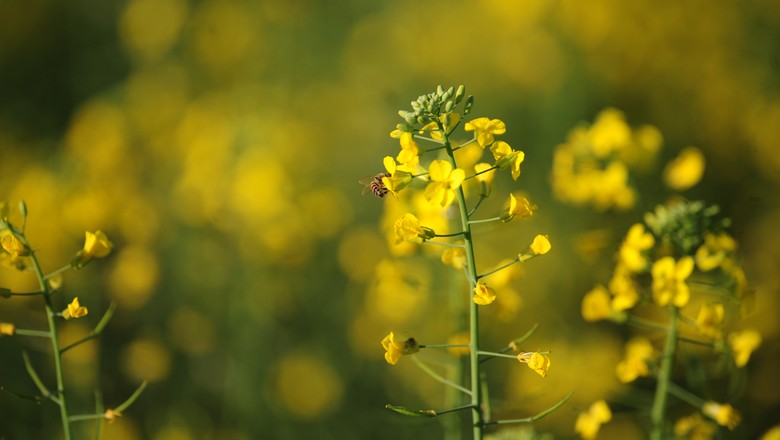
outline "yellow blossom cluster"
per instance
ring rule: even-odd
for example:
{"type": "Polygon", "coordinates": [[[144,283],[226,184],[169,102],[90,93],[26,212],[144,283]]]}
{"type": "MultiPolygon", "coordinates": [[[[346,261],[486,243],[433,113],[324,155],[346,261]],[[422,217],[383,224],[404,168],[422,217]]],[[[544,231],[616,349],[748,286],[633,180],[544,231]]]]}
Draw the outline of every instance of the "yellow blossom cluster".
{"type": "Polygon", "coordinates": [[[625,120],[623,113],[612,107],[599,112],[593,125],[583,125],[571,131],[565,143],[558,146],[555,151],[552,173],[552,185],[556,197],[566,203],[580,206],[589,205],[600,211],[612,208],[624,210],[634,206],[636,199],[636,190],[631,186],[629,172],[631,168],[640,166],[639,160],[651,162],[662,146],[662,137],[657,128],[647,125],[632,129],[625,120]]]}

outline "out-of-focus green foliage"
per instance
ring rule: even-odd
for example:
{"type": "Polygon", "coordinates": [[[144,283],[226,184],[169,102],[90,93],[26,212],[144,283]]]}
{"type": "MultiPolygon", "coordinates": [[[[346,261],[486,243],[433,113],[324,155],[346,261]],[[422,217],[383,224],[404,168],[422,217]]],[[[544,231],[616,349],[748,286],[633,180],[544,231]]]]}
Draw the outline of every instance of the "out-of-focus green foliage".
{"type": "MultiPolygon", "coordinates": [[[[486,340],[500,347],[540,322],[534,341],[553,350],[555,361],[545,382],[527,369],[491,364],[491,387],[506,419],[536,413],[570,391],[575,393],[567,407],[534,424],[537,429],[572,436],[577,413],[599,399],[623,396],[626,406],[649,399],[640,389],[630,396],[612,373],[622,356],[622,337],[612,325],[584,323],[579,302],[596,280],[607,280],[626,229],[668,196],[661,183],[661,165],[691,144],[701,149],[708,162],[701,182],[683,194],[718,205],[731,222],[749,284],[757,288],[757,305],[744,324],[759,330],[765,342],[752,356],[738,406],[744,418],[734,437],[757,437],[777,423],[780,314],[780,240],[775,228],[780,220],[780,106],[779,71],[780,5],[771,1],[531,1],[335,2],[271,0],[130,0],[122,2],[33,0],[0,3],[0,200],[25,200],[32,213],[26,231],[46,271],[69,257],[86,230],[104,229],[116,244],[112,258],[70,275],[63,287],[99,311],[115,300],[119,307],[100,339],[67,352],[63,358],[74,407],[92,409],[93,388],[102,387],[106,404],[119,403],[144,379],[151,382],[137,402],[104,432],[110,439],[438,438],[444,430],[436,421],[402,418],[383,407],[399,400],[412,408],[438,407],[444,391],[409,364],[387,368],[379,341],[391,328],[425,328],[425,339],[447,340],[448,324],[436,311],[449,284],[451,269],[385,260],[393,252],[376,221],[386,204],[384,218],[393,219],[393,200],[362,196],[358,179],[383,171],[379,158],[397,151],[397,142],[388,136],[408,99],[439,84],[465,84],[478,99],[481,112],[508,123],[507,142],[527,154],[521,185],[506,178],[495,183],[506,190],[532,193],[539,208],[527,227],[548,232],[556,246],[526,279],[519,275],[506,283],[516,293],[496,309],[486,340]],[[632,183],[638,193],[634,210],[597,212],[556,203],[550,183],[554,150],[575,126],[608,107],[619,108],[631,125],[652,124],[663,134],[663,147],[632,183]],[[408,311],[387,313],[401,303],[408,311]]],[[[53,439],[59,431],[56,409],[0,392],[0,437],[53,439]]],[[[36,340],[0,338],[0,387],[21,394],[35,394],[19,353],[46,356],[36,340]]],[[[35,299],[0,301],[0,320],[34,328],[41,324],[35,299]]],[[[602,438],[638,437],[643,422],[612,403],[612,421],[601,429],[602,438]]],[[[477,251],[482,261],[499,263],[516,237],[487,231],[477,251]]],[[[2,267],[0,285],[20,292],[34,289],[35,278],[2,267]]],[[[87,317],[62,325],[63,344],[83,338],[96,322],[87,317]]],[[[88,436],[92,426],[84,423],[77,435],[88,436]]],[[[53,372],[39,371],[45,382],[53,372]]]]}

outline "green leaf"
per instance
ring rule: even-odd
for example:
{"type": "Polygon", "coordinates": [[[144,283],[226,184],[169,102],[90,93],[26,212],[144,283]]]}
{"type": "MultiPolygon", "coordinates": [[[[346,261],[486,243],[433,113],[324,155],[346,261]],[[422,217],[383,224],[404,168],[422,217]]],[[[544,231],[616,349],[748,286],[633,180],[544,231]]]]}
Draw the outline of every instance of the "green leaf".
{"type": "Polygon", "coordinates": [[[421,417],[436,417],[437,415],[436,410],[419,410],[409,409],[401,406],[397,406],[388,404],[384,407],[400,414],[408,416],[421,417]]]}

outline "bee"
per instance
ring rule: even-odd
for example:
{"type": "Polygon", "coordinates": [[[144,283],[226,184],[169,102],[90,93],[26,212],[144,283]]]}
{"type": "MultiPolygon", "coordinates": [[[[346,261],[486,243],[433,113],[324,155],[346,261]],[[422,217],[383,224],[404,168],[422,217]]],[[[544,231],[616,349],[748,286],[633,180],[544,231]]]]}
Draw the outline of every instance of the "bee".
{"type": "Polygon", "coordinates": [[[380,173],[374,176],[369,176],[358,181],[364,186],[362,193],[364,195],[369,192],[373,193],[377,198],[382,198],[389,192],[382,180],[385,177],[391,177],[391,173],[380,173]]]}

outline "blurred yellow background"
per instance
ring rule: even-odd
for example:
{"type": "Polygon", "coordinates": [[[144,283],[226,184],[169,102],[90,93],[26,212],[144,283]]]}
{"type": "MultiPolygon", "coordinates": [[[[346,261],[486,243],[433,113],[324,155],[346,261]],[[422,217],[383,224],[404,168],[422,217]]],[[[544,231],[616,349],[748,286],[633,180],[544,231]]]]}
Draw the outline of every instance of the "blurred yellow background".
{"type": "MultiPolygon", "coordinates": [[[[476,97],[474,115],[503,119],[509,128],[505,140],[526,153],[521,179],[498,181],[499,189],[527,193],[540,209],[533,218],[499,231],[486,228],[478,252],[485,267],[497,265],[536,232],[550,234],[554,250],[507,282],[517,294],[483,318],[486,341],[498,347],[541,323],[532,343],[553,351],[553,364],[547,380],[513,364],[492,361],[488,371],[494,395],[505,415],[524,418],[575,392],[573,400],[535,428],[571,438],[576,414],[600,398],[642,402],[649,390],[629,390],[613,377],[625,335],[616,325],[584,323],[579,302],[594,283],[608,279],[614,253],[628,227],[668,196],[660,181],[661,166],[689,144],[701,148],[708,163],[701,183],[684,195],[718,204],[731,220],[749,282],[758,289],[756,310],[738,326],[759,328],[765,341],[752,360],[738,406],[745,418],[734,438],[755,438],[780,421],[778,322],[780,191],[780,4],[769,0],[668,2],[603,0],[443,1],[149,0],[0,2],[0,200],[26,202],[29,212],[27,234],[47,271],[65,265],[80,246],[85,230],[103,229],[117,246],[110,257],[66,276],[63,289],[90,307],[90,317],[63,325],[63,340],[76,340],[89,332],[111,300],[120,306],[102,338],[64,355],[73,404],[81,413],[93,409],[93,389],[101,387],[106,405],[122,402],[143,379],[152,382],[136,404],[106,430],[106,439],[146,439],[441,438],[443,429],[439,421],[404,418],[383,409],[386,403],[439,408],[445,391],[407,361],[391,368],[384,362],[379,341],[391,330],[424,331],[425,341],[445,342],[453,325],[441,303],[453,273],[425,256],[393,260],[379,223],[397,218],[392,200],[362,196],[358,179],[382,171],[382,157],[397,154],[397,141],[388,136],[411,99],[442,86],[462,84],[476,97]],[[605,107],[620,108],[631,125],[652,124],[664,135],[657,162],[637,178],[638,200],[634,210],[600,212],[555,201],[550,180],[554,149],[580,121],[591,121],[605,107]]],[[[55,407],[0,393],[0,438],[57,438],[60,432],[55,407]]],[[[27,349],[50,380],[46,347],[19,337],[0,339],[0,386],[24,394],[35,394],[19,353],[27,349]]],[[[33,329],[42,326],[40,298],[0,301],[0,320],[33,329]]],[[[616,405],[612,422],[601,429],[603,438],[635,437],[646,427],[629,405],[616,405]]],[[[2,267],[0,285],[20,292],[36,289],[35,278],[2,267]]],[[[92,426],[83,423],[76,432],[86,437],[92,426]]]]}

